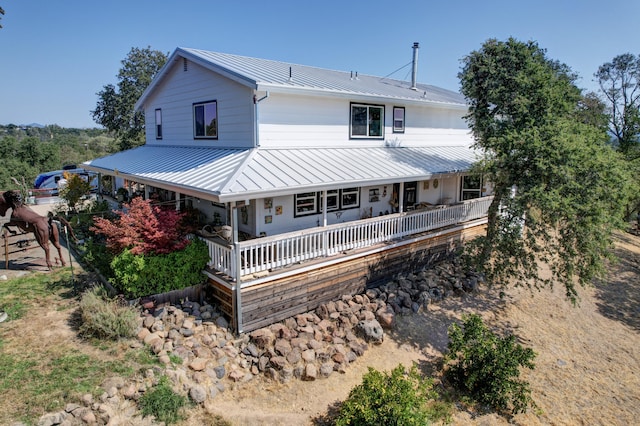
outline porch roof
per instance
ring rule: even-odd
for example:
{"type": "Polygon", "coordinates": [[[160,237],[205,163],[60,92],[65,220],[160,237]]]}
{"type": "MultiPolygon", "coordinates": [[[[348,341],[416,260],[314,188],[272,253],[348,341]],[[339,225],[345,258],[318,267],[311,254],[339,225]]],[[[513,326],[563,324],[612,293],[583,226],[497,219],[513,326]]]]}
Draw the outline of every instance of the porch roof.
{"type": "Polygon", "coordinates": [[[242,149],[187,147],[145,145],[140,147],[85,162],[82,167],[90,170],[116,176],[197,197],[222,202],[240,201],[250,199],[357,186],[367,186],[428,179],[434,175],[462,172],[468,170],[476,158],[475,152],[467,146],[351,148],[304,148],[270,149],[260,148],[242,149]]]}

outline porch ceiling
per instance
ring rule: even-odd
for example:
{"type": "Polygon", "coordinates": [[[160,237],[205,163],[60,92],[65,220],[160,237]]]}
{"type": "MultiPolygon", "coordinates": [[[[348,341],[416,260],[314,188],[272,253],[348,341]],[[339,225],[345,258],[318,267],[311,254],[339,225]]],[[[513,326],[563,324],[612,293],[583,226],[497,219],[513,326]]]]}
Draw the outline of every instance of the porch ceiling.
{"type": "Polygon", "coordinates": [[[105,174],[119,176],[150,185],[220,202],[226,202],[328,189],[386,184],[397,182],[427,179],[434,175],[467,171],[476,159],[475,152],[466,146],[371,148],[342,148],[232,149],[144,145],[140,147],[83,163],[84,168],[105,174]]]}

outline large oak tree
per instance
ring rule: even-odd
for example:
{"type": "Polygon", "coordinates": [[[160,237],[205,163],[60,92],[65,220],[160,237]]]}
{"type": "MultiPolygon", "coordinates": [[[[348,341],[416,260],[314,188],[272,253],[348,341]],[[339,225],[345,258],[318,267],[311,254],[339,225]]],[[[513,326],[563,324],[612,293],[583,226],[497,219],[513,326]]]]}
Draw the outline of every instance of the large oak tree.
{"type": "Polygon", "coordinates": [[[91,111],[94,121],[112,132],[118,140],[119,146],[121,150],[132,148],[144,144],[144,116],[142,112],[133,110],[135,103],[167,60],[168,55],[148,47],[144,49],[132,48],[122,63],[122,67],[119,71],[117,88],[111,84],[107,85],[97,94],[99,98],[95,110],[91,111]]]}
{"type": "Polygon", "coordinates": [[[462,91],[470,106],[467,119],[475,138],[475,145],[485,156],[477,167],[493,185],[495,197],[490,208],[487,234],[468,245],[470,257],[492,283],[526,285],[532,288],[542,288],[558,283],[565,287],[567,297],[576,300],[576,283],[585,285],[604,273],[605,262],[611,255],[613,229],[620,225],[630,177],[625,163],[607,143],[608,138],[600,120],[585,112],[585,100],[574,82],[576,77],[567,66],[547,58],[546,52],[534,42],[522,42],[511,38],[506,41],[491,39],[463,59],[463,66],[459,75],[462,91]]]}

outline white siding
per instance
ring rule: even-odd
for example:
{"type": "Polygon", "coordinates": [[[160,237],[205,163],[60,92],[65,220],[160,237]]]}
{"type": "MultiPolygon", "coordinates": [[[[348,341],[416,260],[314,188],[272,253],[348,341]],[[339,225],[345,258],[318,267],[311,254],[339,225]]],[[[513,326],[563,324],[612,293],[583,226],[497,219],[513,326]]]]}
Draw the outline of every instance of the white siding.
{"type": "Polygon", "coordinates": [[[146,139],[148,144],[213,147],[251,147],[254,143],[254,118],[253,91],[189,61],[185,72],[183,68],[183,60],[175,63],[164,79],[145,103],[146,139]],[[219,136],[218,140],[206,139],[194,139],[193,130],[193,102],[216,100],[219,126],[218,131],[219,136]],[[155,111],[159,107],[162,111],[162,122],[163,137],[160,141],[155,138],[155,111]]]}
{"type": "Polygon", "coordinates": [[[467,124],[462,117],[465,111],[458,109],[449,109],[390,103],[385,103],[385,131],[383,140],[369,139],[360,140],[349,138],[350,102],[349,98],[309,98],[296,95],[272,94],[258,105],[259,129],[259,144],[264,147],[298,147],[302,146],[325,147],[345,147],[382,146],[386,141],[398,143],[402,146],[418,146],[469,145],[472,141],[467,124]],[[394,106],[405,106],[406,127],[404,133],[392,133],[392,115],[394,106]]]}

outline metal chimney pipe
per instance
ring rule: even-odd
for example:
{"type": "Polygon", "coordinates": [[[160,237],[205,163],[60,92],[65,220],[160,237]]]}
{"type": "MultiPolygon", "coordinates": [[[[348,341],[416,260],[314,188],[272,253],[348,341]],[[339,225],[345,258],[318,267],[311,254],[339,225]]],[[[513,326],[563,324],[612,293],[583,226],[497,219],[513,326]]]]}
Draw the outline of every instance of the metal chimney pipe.
{"type": "Polygon", "coordinates": [[[414,42],[413,47],[412,73],[411,88],[413,90],[417,90],[417,76],[418,56],[419,42],[414,42]]]}

